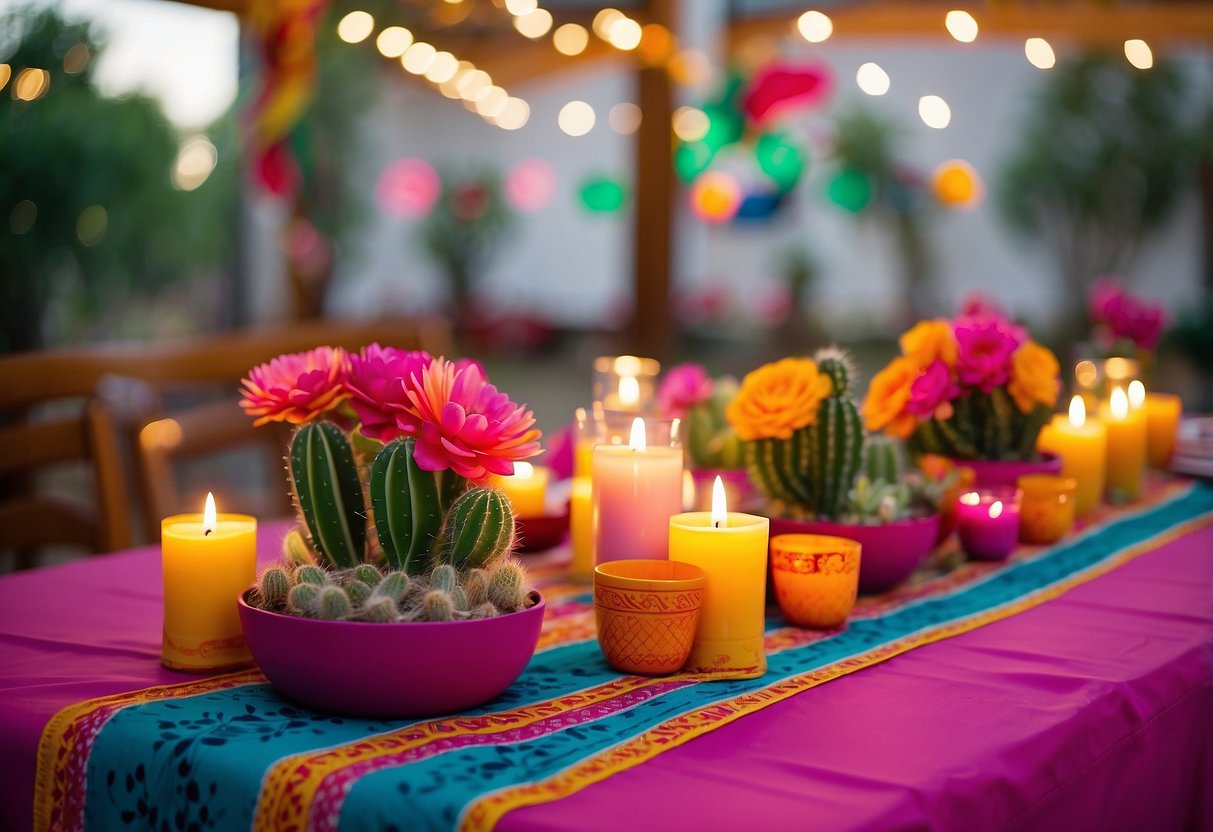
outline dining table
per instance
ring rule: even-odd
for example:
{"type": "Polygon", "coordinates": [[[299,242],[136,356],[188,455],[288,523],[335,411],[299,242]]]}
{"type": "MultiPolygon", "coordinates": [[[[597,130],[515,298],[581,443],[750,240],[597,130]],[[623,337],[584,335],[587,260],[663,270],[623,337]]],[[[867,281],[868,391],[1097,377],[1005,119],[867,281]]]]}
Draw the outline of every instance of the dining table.
{"type": "MultiPolygon", "coordinates": [[[[0,577],[0,828],[7,830],[147,829],[382,830],[796,830],[1009,829],[1076,830],[1213,830],[1213,484],[1161,475],[1135,504],[1104,508],[1057,544],[1019,547],[1006,562],[970,562],[948,541],[904,584],[880,595],[861,595],[847,623],[828,631],[794,628],[769,605],[765,636],[768,670],[758,679],[715,680],[692,674],[646,677],[613,671],[597,646],[591,585],[568,572],[568,546],[522,556],[547,604],[538,649],[523,674],[496,700],[462,713],[410,719],[369,719],[313,711],[280,695],[255,666],[215,675],[173,672],[160,665],[163,601],[160,547],[147,546],[0,577]]],[[[262,564],[278,558],[290,521],[262,522],[257,541],[262,564]]]]}

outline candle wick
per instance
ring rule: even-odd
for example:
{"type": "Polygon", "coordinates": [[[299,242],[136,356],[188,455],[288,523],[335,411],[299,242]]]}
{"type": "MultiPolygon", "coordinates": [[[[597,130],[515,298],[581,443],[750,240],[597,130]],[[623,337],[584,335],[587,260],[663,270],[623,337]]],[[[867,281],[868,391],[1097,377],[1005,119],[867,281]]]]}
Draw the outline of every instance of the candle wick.
{"type": "Polygon", "coordinates": [[[214,530],[207,528],[209,529],[204,529],[204,536],[209,536],[212,532],[214,530]]]}
{"type": "Polygon", "coordinates": [[[715,522],[714,520],[714,527],[718,529],[721,527],[721,522],[720,520],[716,520],[715,522]]]}

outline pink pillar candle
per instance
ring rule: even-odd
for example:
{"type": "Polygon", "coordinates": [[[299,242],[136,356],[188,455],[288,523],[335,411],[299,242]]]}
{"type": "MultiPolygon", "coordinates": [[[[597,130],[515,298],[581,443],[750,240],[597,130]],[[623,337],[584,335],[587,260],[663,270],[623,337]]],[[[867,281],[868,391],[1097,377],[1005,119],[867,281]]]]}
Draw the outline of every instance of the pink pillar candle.
{"type": "Polygon", "coordinates": [[[968,492],[960,496],[957,507],[958,532],[963,549],[970,557],[980,560],[1002,560],[1008,557],[1015,547],[1019,537],[1021,492],[1017,488],[1001,487],[968,492]]]}
{"type": "Polygon", "coordinates": [[[669,518],[682,511],[683,461],[681,448],[664,446],[645,447],[643,439],[638,445],[600,445],[594,448],[592,459],[592,489],[595,563],[626,559],[668,559],[669,518]]]}

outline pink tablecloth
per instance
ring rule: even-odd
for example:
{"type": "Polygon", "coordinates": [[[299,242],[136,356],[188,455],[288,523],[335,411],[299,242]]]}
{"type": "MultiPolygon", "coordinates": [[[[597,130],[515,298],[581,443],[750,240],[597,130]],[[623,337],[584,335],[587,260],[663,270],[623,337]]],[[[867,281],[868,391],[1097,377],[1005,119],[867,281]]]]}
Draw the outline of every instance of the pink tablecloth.
{"type": "MultiPolygon", "coordinates": [[[[954,638],[926,646],[780,702],[557,802],[510,812],[499,825],[506,830],[763,828],[780,829],[1020,828],[1025,829],[1213,829],[1213,527],[1205,527],[1033,609],[954,638]]],[[[36,747],[42,727],[59,708],[85,699],[189,678],[159,667],[159,568],[155,550],[139,550],[0,579],[0,759],[7,777],[0,798],[0,829],[28,829],[36,747]]],[[[264,551],[274,552],[282,526],[263,530],[264,551]]]]}

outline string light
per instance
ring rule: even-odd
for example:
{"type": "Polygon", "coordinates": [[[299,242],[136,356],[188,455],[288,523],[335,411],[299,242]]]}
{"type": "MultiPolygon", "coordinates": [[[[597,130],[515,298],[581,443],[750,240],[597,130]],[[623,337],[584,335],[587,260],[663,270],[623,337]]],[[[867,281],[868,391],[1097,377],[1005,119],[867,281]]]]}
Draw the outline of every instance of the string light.
{"type": "Polygon", "coordinates": [[[506,130],[516,130],[526,125],[530,117],[530,107],[526,101],[512,96],[507,101],[502,111],[496,118],[496,126],[506,130]]]}
{"type": "Polygon", "coordinates": [[[674,113],[672,119],[672,128],[674,133],[681,141],[690,143],[703,139],[708,133],[710,126],[710,121],[708,117],[702,110],[693,107],[685,106],[677,109],[674,113]]]}
{"type": "Polygon", "coordinates": [[[506,0],[505,5],[507,11],[511,14],[517,17],[524,16],[534,11],[538,8],[538,4],[537,0],[506,0]]]}
{"type": "Polygon", "coordinates": [[[514,19],[514,27],[521,34],[530,39],[537,39],[544,36],[550,31],[553,24],[553,19],[550,12],[540,7],[531,12],[514,19]]]}
{"type": "Polygon", "coordinates": [[[956,40],[963,43],[971,43],[976,39],[979,29],[977,22],[969,12],[961,10],[953,10],[948,12],[945,18],[945,25],[950,35],[956,40]]]}
{"type": "Polygon", "coordinates": [[[83,210],[78,218],[76,229],[78,239],[84,246],[89,247],[97,245],[104,236],[108,223],[108,215],[104,207],[100,205],[90,205],[83,210]]]}
{"type": "Polygon", "coordinates": [[[608,114],[608,123],[613,130],[622,135],[632,134],[639,128],[642,117],[640,107],[630,102],[622,102],[612,107],[608,114]]]}
{"type": "Polygon", "coordinates": [[[0,90],[2,90],[7,84],[11,76],[11,67],[6,63],[0,63],[0,90]]]}
{"type": "Polygon", "coordinates": [[[452,53],[445,51],[437,52],[431,65],[425,74],[425,78],[433,83],[440,85],[453,79],[459,67],[459,62],[452,53]]]}
{"type": "Polygon", "coordinates": [[[414,39],[412,33],[407,29],[397,26],[392,26],[381,31],[376,40],[376,48],[386,58],[395,59],[400,57],[412,44],[414,39]]]}
{"type": "Polygon", "coordinates": [[[437,55],[437,49],[429,43],[419,41],[410,46],[401,58],[401,63],[404,69],[414,75],[422,75],[429,70],[437,55]]]}
{"type": "Polygon", "coordinates": [[[605,41],[609,40],[610,31],[617,22],[625,18],[624,14],[618,10],[613,8],[604,8],[596,14],[592,24],[592,28],[595,34],[601,39],[605,41]]]}
{"type": "Polygon", "coordinates": [[[596,116],[592,106],[583,101],[575,100],[567,103],[562,107],[558,115],[558,126],[566,134],[573,137],[583,136],[592,130],[596,120],[596,116]]]}
{"type": "Polygon", "coordinates": [[[890,77],[884,69],[874,62],[867,62],[860,66],[856,75],[856,81],[861,91],[871,96],[882,96],[889,91],[891,84],[890,77]]]}
{"type": "Polygon", "coordinates": [[[1151,69],[1154,63],[1152,52],[1148,44],[1143,39],[1131,39],[1124,42],[1124,51],[1126,58],[1133,67],[1144,70],[1151,69]]]}
{"type": "Polygon", "coordinates": [[[810,43],[819,43],[828,40],[833,30],[832,20],[824,13],[813,9],[802,14],[797,21],[797,28],[802,37],[810,43]]]}
{"type": "Polygon", "coordinates": [[[1038,37],[1033,37],[1025,40],[1025,55],[1028,61],[1035,67],[1041,69],[1052,69],[1056,63],[1056,57],[1053,49],[1046,39],[1038,37]]]}
{"type": "MultiPolygon", "coordinates": [[[[82,43],[77,43],[70,48],[65,55],[63,61],[64,71],[69,74],[77,74],[83,71],[87,66],[91,59],[91,54],[86,44],[82,43]]],[[[0,89],[4,85],[0,82],[0,89]]]]}
{"type": "Polygon", "coordinates": [[[38,68],[24,68],[17,76],[12,89],[12,97],[17,100],[32,102],[46,94],[50,86],[50,74],[46,70],[38,68]]]}
{"type": "Polygon", "coordinates": [[[369,37],[375,26],[374,18],[366,11],[357,10],[348,13],[337,23],[337,34],[342,41],[353,44],[362,42],[369,37]]]}
{"type": "Polygon", "coordinates": [[[920,98],[918,108],[920,117],[927,126],[937,129],[944,129],[949,125],[951,118],[951,111],[946,101],[941,97],[934,95],[928,95],[920,98]]]}
{"type": "Polygon", "coordinates": [[[639,23],[631,18],[623,17],[612,25],[608,34],[608,42],[614,47],[622,51],[630,51],[635,49],[640,43],[642,35],[642,29],[639,23]]]}
{"type": "Polygon", "coordinates": [[[216,166],[218,159],[217,149],[206,136],[198,135],[185,140],[180,147],[171,176],[172,184],[178,189],[184,191],[192,191],[204,183],[216,166]]]}
{"type": "Polygon", "coordinates": [[[576,56],[585,50],[588,44],[589,34],[583,26],[573,23],[568,23],[557,28],[553,34],[553,44],[557,51],[566,56],[576,56]]]}

